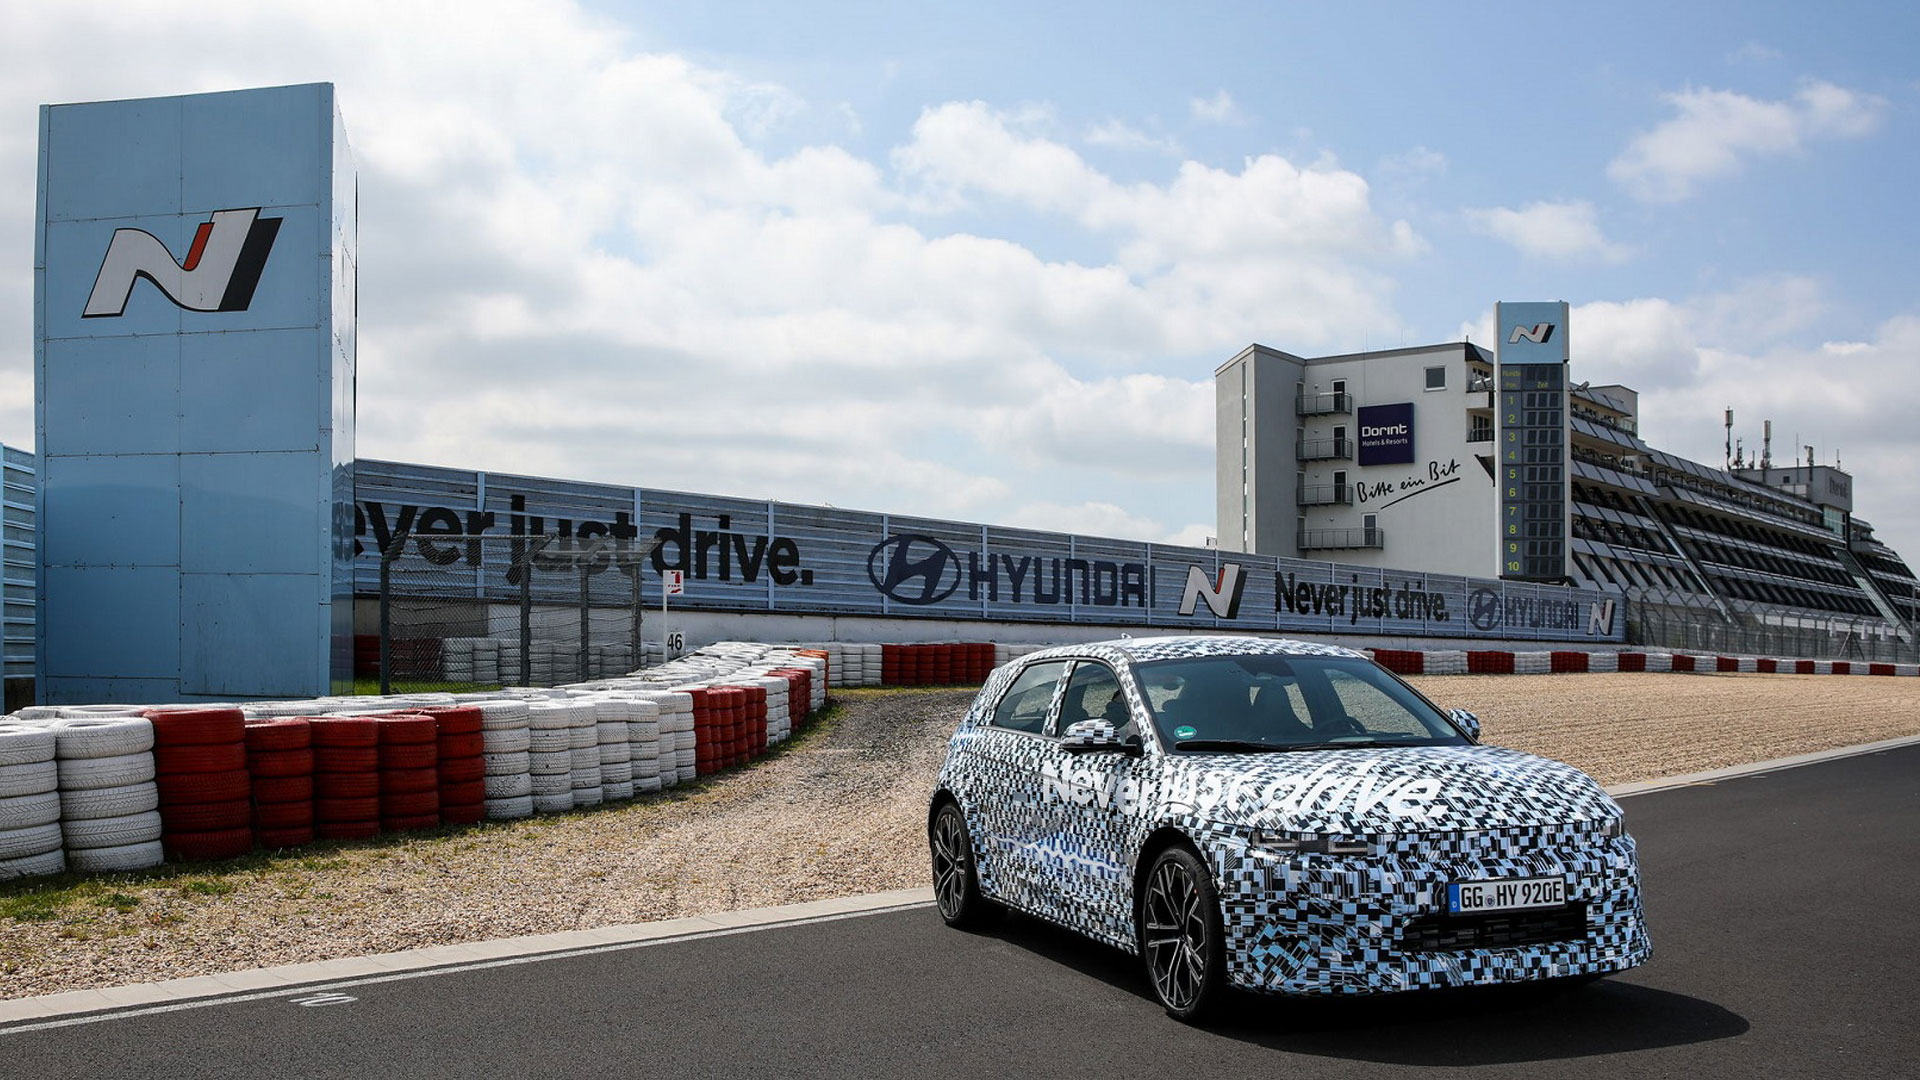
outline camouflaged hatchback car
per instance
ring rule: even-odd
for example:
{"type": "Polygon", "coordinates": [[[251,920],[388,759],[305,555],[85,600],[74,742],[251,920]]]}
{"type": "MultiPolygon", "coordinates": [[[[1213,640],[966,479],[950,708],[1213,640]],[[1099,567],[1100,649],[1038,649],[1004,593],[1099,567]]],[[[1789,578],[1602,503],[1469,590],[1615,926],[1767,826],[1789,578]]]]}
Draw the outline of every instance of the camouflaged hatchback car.
{"type": "Polygon", "coordinates": [[[1291,994],[1342,994],[1602,976],[1647,959],[1634,841],[1623,831],[1621,808],[1586,774],[1558,762],[1478,743],[1478,721],[1466,711],[1444,712],[1363,655],[1342,648],[1271,639],[1198,637],[1125,640],[1037,652],[994,671],[952,738],[928,812],[933,878],[940,913],[950,925],[976,925],[1010,907],[1142,956],[1154,992],[1172,1016],[1193,1020],[1230,987],[1291,994]]]}

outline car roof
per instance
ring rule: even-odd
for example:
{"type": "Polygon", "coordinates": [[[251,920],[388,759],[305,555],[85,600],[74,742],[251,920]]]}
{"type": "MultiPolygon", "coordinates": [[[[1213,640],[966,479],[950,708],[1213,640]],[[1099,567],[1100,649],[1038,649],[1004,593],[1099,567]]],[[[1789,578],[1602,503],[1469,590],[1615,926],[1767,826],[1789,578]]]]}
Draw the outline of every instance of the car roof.
{"type": "Polygon", "coordinates": [[[1169,635],[1143,638],[1127,638],[1052,647],[1028,655],[1025,660],[1083,657],[1135,663],[1229,655],[1297,655],[1368,659],[1363,653],[1341,646],[1283,638],[1269,638],[1245,636],[1169,635]]]}

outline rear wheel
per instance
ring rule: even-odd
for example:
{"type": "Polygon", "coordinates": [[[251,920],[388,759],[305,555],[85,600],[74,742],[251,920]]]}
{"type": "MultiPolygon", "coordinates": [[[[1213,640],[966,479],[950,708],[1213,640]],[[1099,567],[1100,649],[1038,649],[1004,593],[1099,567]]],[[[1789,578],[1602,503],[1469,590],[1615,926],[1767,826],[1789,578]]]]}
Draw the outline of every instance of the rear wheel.
{"type": "Polygon", "coordinates": [[[933,885],[939,913],[948,925],[958,928],[975,928],[989,924],[1002,910],[980,894],[976,865],[964,816],[957,803],[947,802],[937,812],[930,830],[930,842],[933,885]]]}
{"type": "Polygon", "coordinates": [[[1139,911],[1138,934],[1140,951],[1155,994],[1170,1016],[1185,1022],[1197,1022],[1213,1010],[1224,995],[1224,943],[1218,899],[1208,871],[1191,851],[1176,846],[1161,853],[1149,869],[1139,911]]]}

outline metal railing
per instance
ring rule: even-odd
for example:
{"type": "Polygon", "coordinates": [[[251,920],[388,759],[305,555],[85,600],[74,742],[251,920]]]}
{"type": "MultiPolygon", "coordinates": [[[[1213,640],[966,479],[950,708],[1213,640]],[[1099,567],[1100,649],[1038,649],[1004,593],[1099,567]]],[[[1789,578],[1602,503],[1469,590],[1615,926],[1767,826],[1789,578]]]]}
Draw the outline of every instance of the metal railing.
{"type": "Polygon", "coordinates": [[[1340,484],[1307,485],[1298,489],[1296,502],[1297,506],[1352,505],[1353,494],[1351,485],[1340,484]]]}
{"type": "Polygon", "coordinates": [[[1300,550],[1365,549],[1378,549],[1384,547],[1384,529],[1376,528],[1306,529],[1299,531],[1297,541],[1300,550]]]}
{"type": "Polygon", "coordinates": [[[1344,391],[1329,391],[1309,393],[1297,389],[1296,404],[1296,416],[1308,416],[1351,413],[1352,409],[1351,395],[1344,391]]]}
{"type": "Polygon", "coordinates": [[[1297,445],[1297,460],[1304,461],[1342,459],[1350,459],[1353,455],[1353,441],[1346,437],[1327,437],[1323,438],[1302,438],[1297,445]]]}
{"type": "Polygon", "coordinates": [[[1900,641],[1884,622],[1852,615],[1803,611],[1786,614],[1774,613],[1772,619],[1792,619],[1791,623],[1771,621],[1739,601],[1730,601],[1735,617],[1730,621],[1715,608],[1677,595],[1670,600],[1640,598],[1627,600],[1626,632],[1629,645],[1664,650],[1791,659],[1828,659],[1888,663],[1920,663],[1920,645],[1900,641]]]}

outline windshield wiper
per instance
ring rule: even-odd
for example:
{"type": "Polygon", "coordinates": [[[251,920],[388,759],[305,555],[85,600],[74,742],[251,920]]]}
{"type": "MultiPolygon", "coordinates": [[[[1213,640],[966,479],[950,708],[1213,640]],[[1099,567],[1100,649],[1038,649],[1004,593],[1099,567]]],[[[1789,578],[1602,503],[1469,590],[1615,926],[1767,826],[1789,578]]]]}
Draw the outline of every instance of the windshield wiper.
{"type": "Polygon", "coordinates": [[[1281,752],[1296,748],[1286,745],[1243,740],[1219,739],[1193,739],[1175,742],[1174,746],[1176,750],[1272,752],[1281,752]]]}

